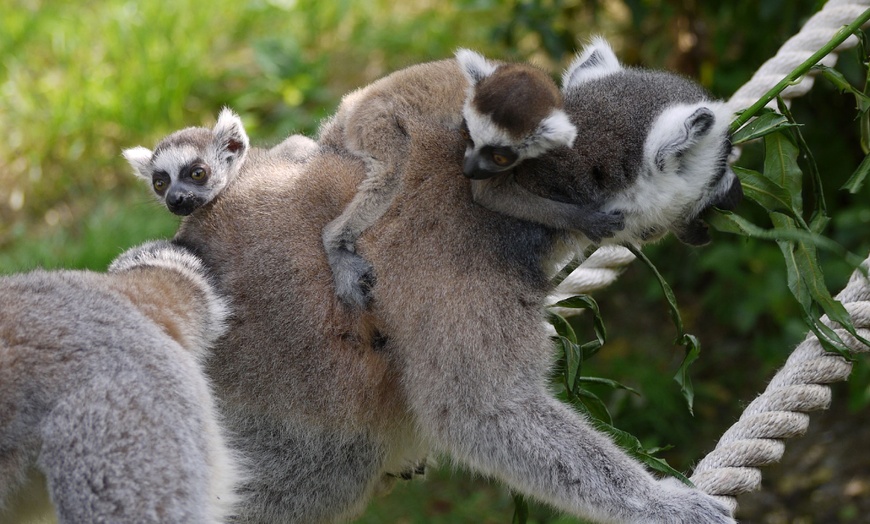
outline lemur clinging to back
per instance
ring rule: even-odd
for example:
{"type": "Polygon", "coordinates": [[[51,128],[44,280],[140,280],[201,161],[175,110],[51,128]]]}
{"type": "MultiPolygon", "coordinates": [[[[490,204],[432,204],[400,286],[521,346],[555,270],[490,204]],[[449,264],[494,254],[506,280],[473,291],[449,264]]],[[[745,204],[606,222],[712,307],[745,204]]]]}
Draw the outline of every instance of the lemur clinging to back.
{"type": "Polygon", "coordinates": [[[356,239],[385,213],[399,187],[402,167],[407,157],[408,137],[402,125],[409,119],[425,119],[459,130],[465,124],[469,140],[463,163],[463,173],[471,180],[474,201],[488,209],[555,228],[580,231],[595,242],[622,229],[622,216],[618,213],[601,213],[599,201],[565,203],[540,197],[514,183],[510,171],[524,160],[537,157],[556,147],[572,145],[578,132],[562,109],[562,98],[559,89],[546,73],[528,64],[491,62],[474,51],[459,49],[454,59],[416,65],[394,73],[344,97],[336,115],[323,126],[319,140],[322,145],[348,150],[362,157],[367,165],[366,176],[354,198],[341,215],[324,228],[323,238],[338,295],[345,303],[361,306],[367,302],[366,288],[373,279],[369,263],[356,253],[356,239]]]}
{"type": "MultiPolygon", "coordinates": [[[[155,194],[174,214],[186,216],[211,201],[237,176],[251,148],[248,136],[238,115],[227,107],[220,112],[216,125],[211,129],[200,127],[190,127],[174,132],[160,140],[153,151],[141,146],[124,150],[123,155],[134,169],[136,175],[149,181],[155,194]]],[[[268,153],[290,160],[299,160],[316,150],[317,144],[312,140],[301,135],[292,135],[270,149],[268,153]]]]}

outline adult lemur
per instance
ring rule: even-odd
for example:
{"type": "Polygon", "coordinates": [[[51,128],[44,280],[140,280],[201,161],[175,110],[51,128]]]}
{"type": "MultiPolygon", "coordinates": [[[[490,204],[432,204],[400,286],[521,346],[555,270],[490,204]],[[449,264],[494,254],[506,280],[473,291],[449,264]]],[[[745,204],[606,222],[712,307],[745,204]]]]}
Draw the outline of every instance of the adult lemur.
{"type": "Polygon", "coordinates": [[[472,193],[476,202],[492,210],[559,229],[575,229],[596,242],[622,228],[622,217],[618,212],[604,213],[600,210],[601,201],[577,199],[570,203],[543,198],[501,177],[483,182],[501,173],[508,172],[526,159],[537,157],[556,147],[572,145],[578,131],[562,110],[562,96],[552,79],[544,72],[528,64],[490,62],[476,52],[461,48],[454,59],[416,65],[394,73],[344,97],[336,115],[325,123],[320,132],[319,143],[361,155],[367,166],[366,176],[357,193],[340,216],[328,224],[323,233],[323,242],[332,271],[338,296],[347,303],[362,307],[368,299],[366,290],[373,278],[369,263],[356,254],[356,239],[386,211],[401,185],[403,166],[408,156],[409,140],[403,122],[426,120],[458,131],[464,124],[470,137],[464,160],[464,174],[472,179],[472,193]]]}
{"type": "MultiPolygon", "coordinates": [[[[333,293],[331,271],[320,241],[323,227],[342,212],[368,171],[358,156],[324,148],[303,164],[282,163],[267,155],[248,156],[241,176],[205,208],[185,219],[175,241],[196,251],[213,271],[221,291],[232,297],[235,311],[228,334],[219,341],[207,366],[226,416],[256,474],[245,483],[241,522],[327,522],[352,518],[387,479],[417,465],[428,453],[444,453],[474,470],[499,479],[515,490],[576,515],[604,522],[733,523],[726,508],[707,495],[673,480],[656,480],[574,410],[553,398],[547,387],[552,345],[544,324],[544,300],[550,290],[549,263],[583,235],[496,213],[472,202],[470,181],[462,176],[466,140],[456,128],[408,118],[402,125],[410,138],[399,189],[383,217],[361,235],[357,246],[378,274],[368,312],[346,308],[333,293]]],[[[516,180],[551,198],[584,203],[601,199],[606,210],[624,213],[626,226],[618,240],[639,243],[670,230],[693,244],[704,240],[698,214],[711,205],[731,206],[739,195],[739,184],[726,163],[728,116],[694,83],[669,74],[621,68],[607,45],[597,40],[565,73],[565,112],[581,131],[572,147],[560,147],[517,166],[516,180]]]]}
{"type": "Polygon", "coordinates": [[[61,523],[108,522],[116,523],[223,522],[236,498],[235,488],[240,472],[233,455],[228,451],[202,364],[209,346],[224,332],[228,311],[226,301],[214,292],[201,262],[186,249],[165,241],[145,244],[118,257],[107,274],[79,271],[43,271],[0,277],[0,518],[1,522],[20,522],[13,500],[43,489],[30,473],[37,468],[47,480],[47,489],[61,523]]]}
{"type": "MultiPolygon", "coordinates": [[[[236,177],[250,148],[250,142],[239,116],[228,108],[223,108],[213,129],[190,127],[175,132],[161,139],[153,151],[140,146],[124,150],[123,155],[134,169],[134,173],[150,183],[155,194],[173,214],[185,216],[209,202],[236,177]]],[[[316,150],[317,144],[312,140],[301,135],[292,135],[271,149],[270,153],[292,160],[299,160],[316,150]]]]}

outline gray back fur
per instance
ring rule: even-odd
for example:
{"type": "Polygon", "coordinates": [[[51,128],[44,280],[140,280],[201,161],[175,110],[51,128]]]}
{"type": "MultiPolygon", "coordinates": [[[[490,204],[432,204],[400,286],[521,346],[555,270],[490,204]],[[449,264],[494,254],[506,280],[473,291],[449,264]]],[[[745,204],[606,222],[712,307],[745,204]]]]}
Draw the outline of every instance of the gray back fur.
{"type": "Polygon", "coordinates": [[[0,278],[0,514],[2,522],[16,521],[15,508],[3,504],[22,492],[42,489],[26,482],[32,469],[40,469],[60,523],[223,522],[236,500],[235,485],[241,474],[235,456],[228,450],[207,379],[201,371],[208,346],[226,330],[227,303],[214,292],[200,261],[184,249],[166,242],[153,242],[128,251],[114,262],[109,274],[80,271],[37,271],[0,278]]]}

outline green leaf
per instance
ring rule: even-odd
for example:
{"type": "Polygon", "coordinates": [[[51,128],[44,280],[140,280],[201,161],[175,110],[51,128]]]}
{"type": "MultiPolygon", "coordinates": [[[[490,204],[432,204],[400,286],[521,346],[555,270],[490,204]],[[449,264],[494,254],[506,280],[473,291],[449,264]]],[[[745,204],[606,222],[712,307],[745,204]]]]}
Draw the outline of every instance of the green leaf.
{"type": "Polygon", "coordinates": [[[733,170],[740,180],[744,195],[748,198],[756,202],[768,211],[784,211],[789,213],[793,213],[791,205],[792,197],[785,188],[781,187],[775,182],[765,177],[760,172],[735,166],[734,165],[733,170]]]}
{"type": "Polygon", "coordinates": [[[863,160],[855,171],[840,189],[846,190],[853,194],[857,193],[861,188],[865,179],[870,171],[870,154],[863,159],[863,160]]]}
{"type": "Polygon", "coordinates": [[[791,207],[795,215],[800,216],[802,212],[801,190],[802,186],[802,173],[797,163],[798,149],[792,138],[781,132],[764,136],[765,149],[764,170],[764,176],[786,191],[790,198],[791,207]]]}
{"type": "Polygon", "coordinates": [[[653,274],[657,280],[664,294],[669,307],[670,315],[680,337],[684,331],[682,319],[680,315],[675,296],[672,289],[655,266],[642,251],[632,246],[627,247],[653,274]]]}
{"type": "Polygon", "coordinates": [[[576,396],[577,383],[582,370],[583,358],[583,354],[581,349],[578,345],[563,337],[559,337],[558,342],[561,344],[565,358],[564,380],[566,389],[569,393],[569,397],[576,396]]]}
{"type": "Polygon", "coordinates": [[[786,266],[788,286],[790,290],[807,315],[811,317],[812,301],[810,294],[801,277],[795,243],[790,240],[776,240],[783,255],[786,266]]]}
{"type": "MultiPolygon", "coordinates": [[[[824,277],[817,256],[815,246],[799,240],[798,242],[780,242],[780,246],[786,261],[788,270],[789,288],[802,306],[811,326],[822,342],[841,353],[849,351],[834,331],[816,320],[817,314],[813,306],[818,306],[829,318],[842,326],[846,331],[866,344],[870,343],[858,335],[844,306],[832,297],[825,284],[824,277]]],[[[771,217],[776,227],[785,230],[796,230],[797,226],[789,217],[776,213],[771,213],[771,217]]]]}
{"type": "Polygon", "coordinates": [[[576,295],[560,301],[554,304],[550,307],[556,307],[580,309],[584,309],[591,310],[597,313],[599,312],[599,308],[595,300],[590,295],[582,294],[580,295],[576,295]]]}
{"type": "Polygon", "coordinates": [[[813,67],[813,70],[820,72],[821,76],[833,84],[840,92],[854,95],[856,99],[856,105],[859,109],[866,108],[870,102],[870,98],[864,93],[860,91],[852,85],[840,71],[824,65],[819,64],[813,67]]]}
{"type": "Polygon", "coordinates": [[[581,377],[579,380],[580,383],[591,384],[595,384],[607,386],[614,389],[618,389],[625,390],[637,395],[640,395],[640,393],[634,389],[630,387],[624,385],[614,380],[598,377],[581,377]]]}
{"type": "Polygon", "coordinates": [[[688,485],[692,485],[688,478],[678,471],[673,468],[664,460],[653,456],[651,451],[644,448],[640,441],[634,436],[609,424],[593,419],[591,421],[596,428],[608,434],[613,438],[615,443],[627,452],[630,456],[643,463],[655,470],[677,478],[688,485]]]}
{"type": "Polygon", "coordinates": [[[576,392],[578,400],[583,403],[589,415],[608,424],[612,424],[612,418],[604,402],[595,394],[583,388],[578,388],[576,392]]]}
{"type": "Polygon", "coordinates": [[[753,238],[780,241],[807,242],[817,247],[833,253],[841,257],[854,268],[858,269],[866,274],[866,270],[861,265],[863,259],[850,252],[832,240],[810,230],[808,225],[806,229],[788,228],[775,228],[771,230],[762,228],[750,222],[746,219],[729,211],[716,209],[715,212],[709,213],[704,217],[707,224],[717,231],[736,234],[753,238]]]}
{"type": "Polygon", "coordinates": [[[686,355],[674,379],[680,385],[683,396],[686,401],[690,413],[693,413],[693,401],[694,395],[692,383],[688,375],[688,366],[698,358],[700,351],[700,346],[696,337],[686,334],[673,291],[657,269],[643,252],[631,245],[627,248],[653,272],[660,285],[668,303],[672,320],[678,332],[674,343],[686,346],[686,355]]]}
{"type": "MultiPolygon", "coordinates": [[[[823,225],[828,222],[822,219],[827,216],[827,208],[824,193],[821,175],[812,152],[805,140],[799,127],[794,127],[790,132],[797,142],[797,146],[809,172],[809,174],[812,185],[815,207],[810,221],[816,226],[810,229],[819,234],[823,229],[823,225]]],[[[781,113],[791,122],[795,123],[795,120],[789,109],[780,97],[777,100],[781,113]]]]}
{"type": "Polygon", "coordinates": [[[577,342],[576,334],[573,328],[565,318],[556,313],[550,312],[549,315],[549,321],[554,327],[558,335],[566,339],[575,345],[577,342]]]}
{"type": "Polygon", "coordinates": [[[593,316],[593,329],[596,336],[595,340],[584,343],[581,347],[584,360],[592,357],[604,344],[607,338],[605,325],[597,302],[589,295],[582,294],[567,298],[558,302],[550,307],[560,307],[589,310],[593,316]]]}
{"type": "Polygon", "coordinates": [[[732,143],[736,145],[760,138],[768,134],[782,130],[797,125],[788,121],[783,115],[771,111],[762,114],[732,135],[732,143]]]}
{"type": "Polygon", "coordinates": [[[700,343],[696,337],[690,334],[683,334],[679,341],[686,349],[686,354],[674,378],[681,388],[682,393],[687,402],[690,414],[693,414],[693,407],[694,391],[692,382],[688,372],[689,366],[700,357],[700,343]]]}

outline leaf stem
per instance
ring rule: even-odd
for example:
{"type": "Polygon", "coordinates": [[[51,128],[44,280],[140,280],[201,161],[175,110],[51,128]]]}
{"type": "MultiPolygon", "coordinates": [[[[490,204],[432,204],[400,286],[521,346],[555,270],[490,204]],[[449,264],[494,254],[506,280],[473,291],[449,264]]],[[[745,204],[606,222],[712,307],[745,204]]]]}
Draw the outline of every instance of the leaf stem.
{"type": "Polygon", "coordinates": [[[787,87],[805,75],[814,65],[844,42],[847,38],[862,27],[866,22],[870,21],[870,9],[867,9],[850,24],[840,29],[828,43],[817,51],[785,77],[751,106],[740,114],[731,124],[730,130],[732,134],[745,124],[787,87]]]}

